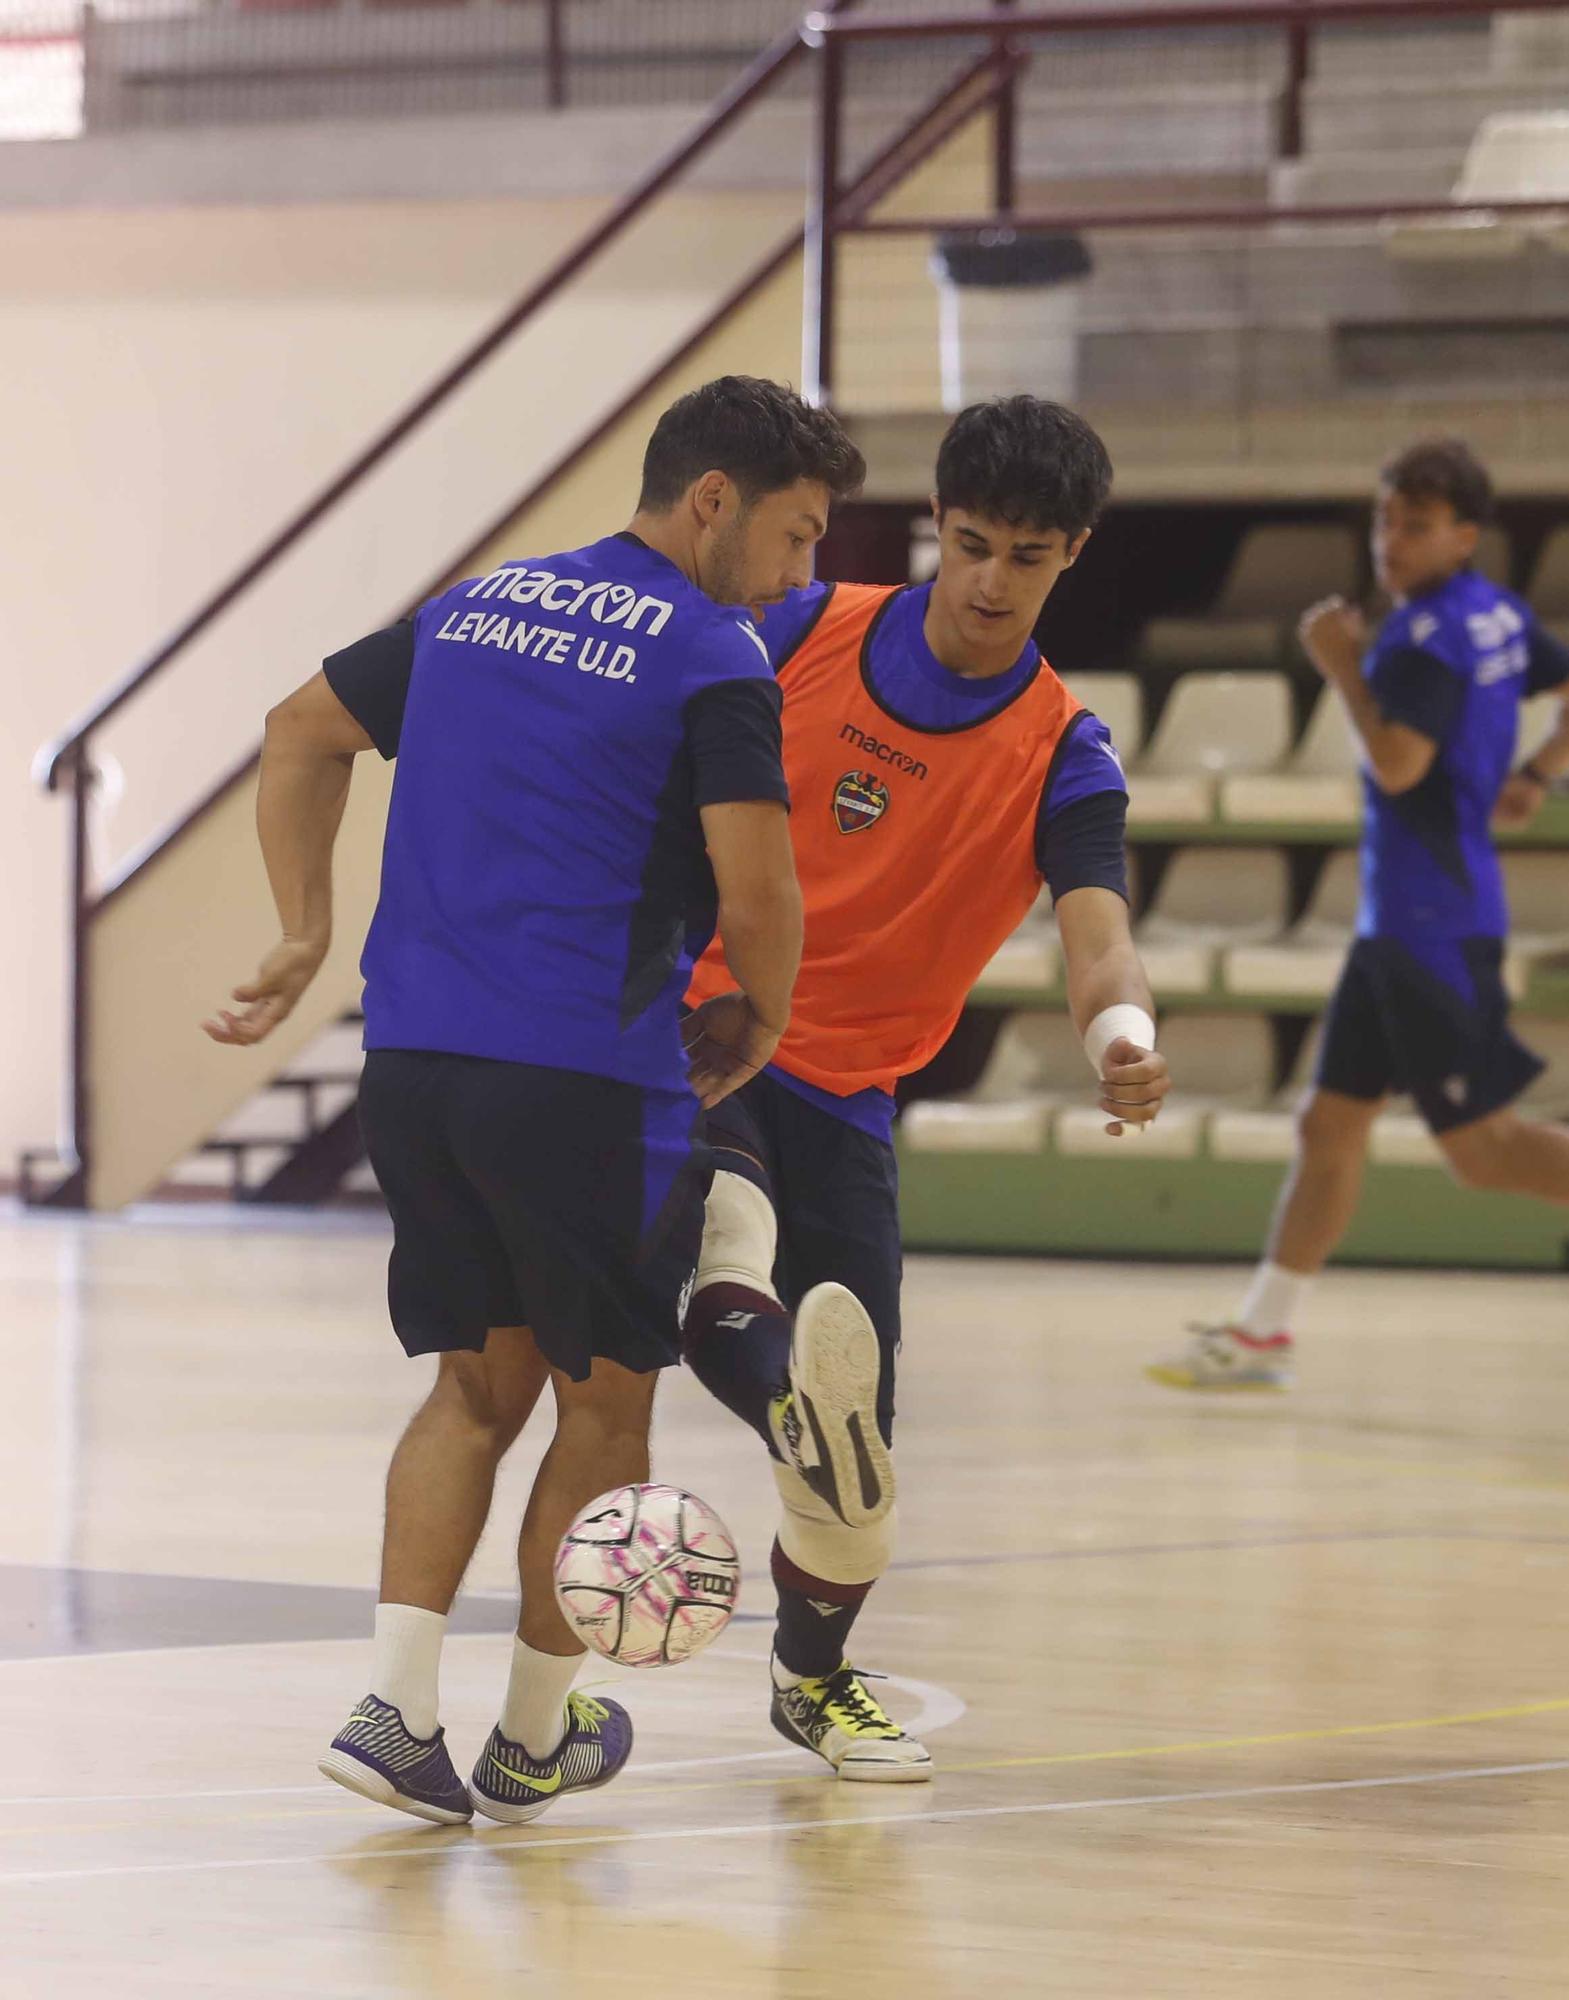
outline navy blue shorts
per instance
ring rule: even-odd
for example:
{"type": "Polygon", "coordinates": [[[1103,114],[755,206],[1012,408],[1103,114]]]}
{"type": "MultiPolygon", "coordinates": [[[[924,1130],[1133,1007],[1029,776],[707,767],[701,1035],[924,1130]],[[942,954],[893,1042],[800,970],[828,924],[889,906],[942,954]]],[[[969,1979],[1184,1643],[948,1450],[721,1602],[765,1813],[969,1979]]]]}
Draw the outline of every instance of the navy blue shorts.
{"type": "Polygon", "coordinates": [[[1502,975],[1503,945],[1499,939],[1479,937],[1411,946],[1386,938],[1358,939],[1353,946],[1328,1011],[1316,1079],[1322,1087],[1353,1098],[1373,1101],[1391,1092],[1409,1093],[1435,1135],[1478,1121],[1514,1101],[1545,1067],[1509,1030],[1509,1002],[1502,975]]]}
{"type": "Polygon", "coordinates": [[[360,1118],[370,1159],[395,1225],[388,1286],[392,1324],[407,1354],[483,1349],[489,1327],[527,1325],[550,1365],[581,1381],[599,1356],[642,1374],[679,1362],[679,1318],[697,1265],[711,1165],[691,1094],[653,1091],[594,1075],[434,1052],[379,1050],[367,1053],[360,1091],[360,1118]]]}
{"type": "Polygon", "coordinates": [[[877,1414],[885,1439],[891,1439],[894,1416],[895,1366],[899,1344],[902,1267],[896,1156],[891,1146],[808,1102],[764,1072],[707,1114],[707,1133],[715,1169],[740,1172],[770,1196],[779,1222],[779,1246],[773,1284],[791,1310],[814,1284],[834,1280],[855,1292],[874,1322],[883,1354],[877,1414]]]}

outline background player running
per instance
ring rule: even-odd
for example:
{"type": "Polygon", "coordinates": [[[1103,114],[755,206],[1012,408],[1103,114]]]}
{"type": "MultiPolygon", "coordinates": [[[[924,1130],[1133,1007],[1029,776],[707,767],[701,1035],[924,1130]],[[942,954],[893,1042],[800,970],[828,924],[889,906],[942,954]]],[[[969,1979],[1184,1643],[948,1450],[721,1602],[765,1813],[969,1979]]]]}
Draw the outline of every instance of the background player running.
{"type": "MultiPolygon", "coordinates": [[[[801,932],[779,748],[779,692],[745,610],[804,580],[832,498],[858,485],[865,468],[836,422],[772,383],[728,377],[680,399],[653,431],[632,529],[573,552],[517,561],[450,589],[405,624],[350,646],[269,716],[257,814],[284,938],[209,1030],[219,1041],[253,1043],[286,1015],[321,964],[330,936],[331,852],[357,752],[397,756],[378,906],[364,952],[366,1055],[360,1102],[367,1149],[393,1216],[390,1315],[407,1353],[439,1355],[435,1388],[404,1434],[391,1463],[371,1688],[321,1762],[324,1773],[365,1796],[434,1821],[532,1819],[564,1793],[608,1782],[628,1757],[632,1726],[620,1704],[568,1694],[583,1653],[552,1598],[551,1561],[570,1518],[600,1491],[646,1478],[655,1371],[678,1359],[678,1302],[694,1271],[709,1173],[681,1043],[678,1012],[695,952],[717,925],[740,984],[752,1051],[769,1054],[786,1021],[801,932]],[[502,1716],[465,1790],[438,1728],[438,1667],[447,1614],[487,1518],[495,1473],[548,1380],[556,1403],[556,1431],[535,1480],[519,1539],[522,1615],[502,1716]]],[[[717,1040],[698,1049],[714,1100],[742,1074],[717,1040]]]]}
{"type": "MultiPolygon", "coordinates": [[[[1071,698],[1031,639],[1051,588],[1077,558],[1110,490],[1111,464],[1091,427],[1065,408],[1020,396],[962,412],[941,446],[935,480],[941,568],[932,584],[913,588],[813,585],[766,615],[762,630],[781,677],[794,848],[806,906],[806,940],[789,1029],[763,1072],[710,1116],[716,1171],[687,1338],[695,1372],[769,1443],[783,1509],[772,1560],[779,1601],[771,1716],[786,1737],[809,1744],[846,1779],[905,1780],[929,1776],[931,1757],[885,1715],[845,1659],[849,1629],[894,1549],[892,1435],[901,1266],[893,1128],[895,1081],[922,1066],[947,1040],[976,976],[1047,885],[1055,901],[1072,1008],[1114,1126],[1152,1120],[1167,1089],[1165,1062],[1154,1052],[1150,994],[1129,935],[1124,856],[1125,782],[1105,727],[1071,698]],[[788,1311],[826,1280],[852,1293],[811,1294],[793,1326],[788,1311]]],[[[708,953],[691,988],[703,1022],[732,980],[719,951],[708,953]]]]}
{"type": "Polygon", "coordinates": [[[1502,963],[1507,921],[1502,875],[1489,823],[1525,824],[1539,807],[1551,779],[1569,768],[1569,651],[1539,628],[1528,605],[1471,568],[1481,529],[1493,509],[1488,473],[1461,441],[1437,439],[1411,446],[1382,471],[1371,538],[1378,581],[1396,602],[1371,644],[1361,614],[1336,598],[1306,612],[1299,631],[1309,658],[1342,700],[1364,752],[1363,897],[1355,941],[1329,1008],[1316,1080],[1300,1111],[1296,1157],[1279,1202],[1267,1249],[1232,1323],[1200,1330],[1186,1353],[1147,1371],[1159,1382],[1186,1389],[1287,1388],[1293,1376],[1293,1330],[1310,1284],[1343,1236],[1357,1206],[1371,1127],[1390,1092],[1410,1093],[1460,1183],[1569,1204],[1569,1133],[1526,1120],[1508,1108],[1544,1066],[1510,1032],[1502,963]],[[1566,689],[1563,717],[1547,743],[1510,777],[1521,700],[1554,687],[1566,689]]]}

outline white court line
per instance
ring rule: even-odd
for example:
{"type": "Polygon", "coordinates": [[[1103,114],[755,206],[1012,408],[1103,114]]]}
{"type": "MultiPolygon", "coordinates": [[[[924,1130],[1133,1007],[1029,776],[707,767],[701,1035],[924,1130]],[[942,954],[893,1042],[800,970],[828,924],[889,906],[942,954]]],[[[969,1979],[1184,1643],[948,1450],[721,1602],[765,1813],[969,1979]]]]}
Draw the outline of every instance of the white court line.
{"type": "Polygon", "coordinates": [[[1321,1794],[1429,1785],[1569,1770],[1569,1758],[1500,1766],[1455,1768],[1436,1772],[1090,1799],[798,1820],[539,1838],[486,1839],[482,1846],[429,1836],[419,1843],[367,1853],[338,1850],[299,1855],[0,1873],[0,1886],[311,1865],[323,1863],[369,1864],[436,1857],[464,1850],[481,1856],[514,1849],[538,1851],[764,1835],[786,1836],[802,1832],[874,1825],[897,1826],[1321,1794]]]}
{"type": "MultiPolygon", "coordinates": [[[[319,1782],[307,1785],[95,1795],[22,1795],[0,1798],[0,1807],[183,1803],[188,1801],[320,1795],[324,1804],[341,1810],[342,1802],[319,1782]]],[[[905,1725],[911,1734],[925,1736],[952,1725],[967,1712],[967,1703],[947,1687],[892,1673],[883,1677],[887,1684],[915,1696],[921,1706],[905,1725]]],[[[651,1773],[682,1772],[772,1761],[800,1760],[804,1746],[757,1752],[639,1763],[628,1772],[635,1779],[651,1773]]],[[[768,1664],[769,1655],[731,1651],[719,1657],[726,1661],[749,1664],[768,1664]]]]}

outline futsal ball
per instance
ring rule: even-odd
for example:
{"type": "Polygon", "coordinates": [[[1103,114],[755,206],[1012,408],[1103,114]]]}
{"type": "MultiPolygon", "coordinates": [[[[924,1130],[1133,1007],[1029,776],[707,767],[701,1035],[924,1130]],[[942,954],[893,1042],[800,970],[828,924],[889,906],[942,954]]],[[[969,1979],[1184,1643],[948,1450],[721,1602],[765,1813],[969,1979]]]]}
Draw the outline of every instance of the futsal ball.
{"type": "Polygon", "coordinates": [[[740,1573],[736,1544],[719,1516],[701,1498],[666,1484],[628,1485],[599,1497],[578,1513],[560,1545],[554,1564],[555,1593],[564,1618],[586,1645],[621,1664],[634,1667],[667,1665],[688,1659],[713,1641],[728,1623],[738,1601],[740,1573]]]}

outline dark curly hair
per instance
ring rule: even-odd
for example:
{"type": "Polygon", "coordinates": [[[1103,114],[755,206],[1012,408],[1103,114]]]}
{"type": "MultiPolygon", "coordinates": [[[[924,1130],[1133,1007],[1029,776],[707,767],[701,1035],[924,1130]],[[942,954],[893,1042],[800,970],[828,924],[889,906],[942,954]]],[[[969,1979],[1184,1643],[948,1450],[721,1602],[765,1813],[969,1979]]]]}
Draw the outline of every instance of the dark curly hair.
{"type": "Polygon", "coordinates": [[[1089,423],[1062,405],[1022,394],[971,405],[956,416],[939,449],[936,471],[937,500],[941,511],[956,507],[1019,527],[1061,531],[1070,541],[1095,524],[1108,499],[1114,471],[1104,445],[1089,423]]]}
{"type": "Polygon", "coordinates": [[[1448,502],[1460,522],[1484,525],[1493,517],[1494,497],[1490,475],[1470,447],[1459,438],[1436,436],[1413,443],[1387,462],[1380,473],[1380,485],[1408,500],[1448,502]]]}
{"type": "Polygon", "coordinates": [[[864,459],[837,419],[826,410],[813,407],[788,388],[766,379],[728,374],[682,396],[660,417],[645,450],[639,508],[657,513],[673,507],[687,489],[708,471],[722,471],[735,482],[747,502],[805,479],[823,482],[834,499],[843,499],[862,486],[866,472],[864,459]]]}

